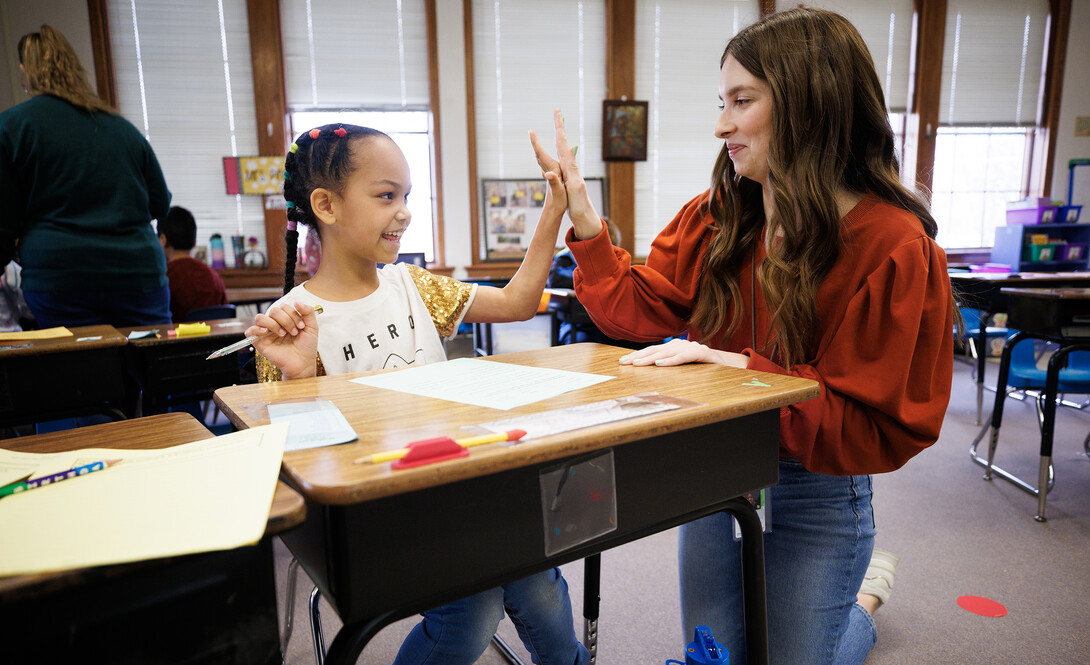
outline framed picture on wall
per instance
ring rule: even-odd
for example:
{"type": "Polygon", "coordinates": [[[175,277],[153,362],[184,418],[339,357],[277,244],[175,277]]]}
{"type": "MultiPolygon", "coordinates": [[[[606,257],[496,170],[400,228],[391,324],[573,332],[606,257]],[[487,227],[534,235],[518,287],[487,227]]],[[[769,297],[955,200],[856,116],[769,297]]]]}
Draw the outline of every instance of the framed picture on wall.
{"type": "Polygon", "coordinates": [[[648,101],[603,100],[603,126],[602,157],[603,161],[647,161],[648,112],[648,101]]]}
{"type": "MultiPolygon", "coordinates": [[[[522,261],[534,232],[540,219],[547,189],[547,182],[541,178],[528,179],[482,179],[482,243],[480,259],[484,261],[522,261]]],[[[604,181],[600,178],[586,178],[588,193],[597,212],[603,216],[607,216],[604,195],[604,181]]],[[[556,242],[556,248],[564,247],[564,236],[572,224],[566,212],[556,242]]]]}

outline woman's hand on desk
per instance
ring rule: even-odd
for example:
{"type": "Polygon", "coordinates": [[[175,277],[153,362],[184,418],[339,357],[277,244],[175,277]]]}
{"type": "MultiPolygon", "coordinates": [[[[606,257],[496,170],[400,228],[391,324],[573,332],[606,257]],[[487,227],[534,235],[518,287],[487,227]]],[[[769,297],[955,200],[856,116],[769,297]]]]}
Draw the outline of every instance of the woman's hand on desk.
{"type": "Polygon", "coordinates": [[[245,335],[262,335],[252,343],[255,349],[281,370],[284,379],[313,377],[316,373],[318,331],[317,320],[313,307],[304,303],[288,303],[271,309],[265,314],[257,314],[254,325],[246,330],[245,335]]]}
{"type": "Polygon", "coordinates": [[[741,354],[712,349],[705,345],[687,340],[674,339],[664,344],[647,347],[628,354],[620,359],[620,363],[636,366],[672,366],[690,363],[712,363],[741,368],[748,367],[749,357],[741,354]]]}

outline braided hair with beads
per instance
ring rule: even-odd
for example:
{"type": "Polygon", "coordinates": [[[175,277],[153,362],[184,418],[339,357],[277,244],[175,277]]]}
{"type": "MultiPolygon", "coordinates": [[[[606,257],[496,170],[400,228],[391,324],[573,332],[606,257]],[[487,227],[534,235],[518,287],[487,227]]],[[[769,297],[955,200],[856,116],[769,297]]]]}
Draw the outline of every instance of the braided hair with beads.
{"type": "Polygon", "coordinates": [[[286,201],[288,222],[285,236],[286,250],[284,273],[284,294],[288,293],[294,286],[298,243],[298,224],[308,225],[320,232],[320,225],[314,215],[310,201],[311,194],[315,189],[322,188],[341,193],[344,183],[356,168],[352,154],[353,141],[370,137],[389,137],[379,130],[350,124],[329,124],[309,130],[298,136],[291,145],[285,159],[284,184],[283,192],[286,201]]]}

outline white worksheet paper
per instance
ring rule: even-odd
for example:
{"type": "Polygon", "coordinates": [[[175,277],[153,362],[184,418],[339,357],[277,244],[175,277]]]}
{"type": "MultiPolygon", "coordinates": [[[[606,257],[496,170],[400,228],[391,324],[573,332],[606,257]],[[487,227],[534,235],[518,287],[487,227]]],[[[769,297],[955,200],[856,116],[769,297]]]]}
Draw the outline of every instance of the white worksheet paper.
{"type": "Polygon", "coordinates": [[[505,410],[511,409],[599,383],[614,377],[467,358],[461,358],[377,375],[357,378],[351,381],[359,384],[455,402],[505,410]]]}
{"type": "Polygon", "coordinates": [[[284,448],[285,452],[339,444],[357,440],[358,436],[341,412],[333,403],[322,399],[274,404],[267,406],[271,423],[289,422],[289,431],[284,448]]]}

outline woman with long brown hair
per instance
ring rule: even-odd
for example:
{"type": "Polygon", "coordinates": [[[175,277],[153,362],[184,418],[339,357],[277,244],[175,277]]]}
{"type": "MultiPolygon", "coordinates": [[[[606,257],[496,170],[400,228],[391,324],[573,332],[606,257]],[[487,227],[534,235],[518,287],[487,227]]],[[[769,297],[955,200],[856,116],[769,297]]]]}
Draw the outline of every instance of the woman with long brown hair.
{"type": "MultiPolygon", "coordinates": [[[[871,475],[896,469],[937,440],[951,390],[954,307],[944,252],[935,242],[936,225],[925,204],[902,184],[881,88],[865,43],[850,22],[830,11],[798,8],[767,16],[731,38],[720,60],[718,139],[723,141],[709,190],[691,200],[656,239],[644,266],[631,266],[627,253],[612,246],[589,199],[556,115],[559,163],[534,144],[542,170],[562,169],[573,225],[567,241],[577,262],[574,288],[597,325],[611,337],[650,341],[678,335],[689,337],[630,353],[619,360],[627,365],[664,367],[702,361],[812,379],[821,385],[820,397],[781,410],[779,483],[770,490],[770,531],[765,538],[770,654],[773,663],[862,663],[877,638],[871,614],[856,601],[871,562],[874,533],[871,475]]],[[[720,513],[680,528],[679,552],[684,636],[703,623],[730,651],[731,660],[746,658],[742,630],[740,556],[729,516],[720,513]]]]}
{"type": "Polygon", "coordinates": [[[148,141],[132,125],[92,91],[74,49],[60,32],[45,24],[39,31],[22,36],[17,46],[24,87],[32,98],[0,113],[0,210],[0,266],[16,258],[22,267],[24,296],[39,326],[112,324],[119,327],[171,322],[164,256],[150,221],[165,218],[171,199],[161,168],[148,141]]]}

